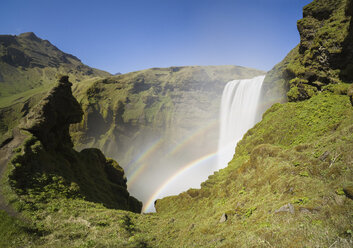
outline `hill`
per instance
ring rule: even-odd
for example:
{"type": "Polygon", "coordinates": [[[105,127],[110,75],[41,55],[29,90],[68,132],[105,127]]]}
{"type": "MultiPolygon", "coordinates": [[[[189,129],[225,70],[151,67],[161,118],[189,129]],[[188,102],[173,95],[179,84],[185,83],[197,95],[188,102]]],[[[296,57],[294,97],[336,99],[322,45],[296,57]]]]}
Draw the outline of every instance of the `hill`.
{"type": "MultiPolygon", "coordinates": [[[[236,148],[233,159],[226,168],[213,174],[202,184],[201,189],[191,189],[178,195],[157,200],[155,204],[158,213],[141,214],[111,209],[97,203],[80,198],[76,199],[65,196],[45,202],[41,201],[41,194],[45,195],[53,189],[42,187],[34,188],[33,197],[26,190],[17,192],[33,200],[31,204],[22,204],[23,216],[29,216],[31,223],[19,221],[17,216],[11,217],[6,212],[0,212],[0,234],[12,243],[6,246],[58,247],[66,246],[79,247],[352,247],[353,207],[353,103],[352,99],[353,91],[350,75],[350,56],[353,51],[350,43],[353,8],[352,0],[315,0],[304,8],[304,18],[298,21],[298,28],[301,35],[301,43],[279,64],[266,75],[263,104],[279,101],[265,112],[261,122],[247,132],[236,148]]],[[[84,90],[80,101],[84,107],[89,100],[96,106],[107,100],[101,91],[112,91],[110,87],[124,88],[122,80],[120,87],[118,78],[113,77],[112,83],[99,81],[93,90],[84,90]]],[[[132,114],[115,119],[119,122],[124,118],[138,124],[139,120],[132,114]]],[[[147,97],[140,100],[140,108],[145,112],[148,101],[147,97]]],[[[135,90],[152,89],[139,81],[135,90]]],[[[120,99],[120,105],[127,109],[130,103],[120,99]]],[[[70,154],[61,153],[62,159],[71,159],[70,154]]],[[[38,145],[30,143],[31,150],[36,151],[38,145]]],[[[125,91],[134,91],[132,86],[125,91]]],[[[5,180],[12,178],[7,174],[5,180]]]]}
{"type": "Polygon", "coordinates": [[[301,37],[301,43],[267,74],[263,87],[265,105],[277,101],[288,102],[274,105],[266,111],[261,122],[248,131],[236,148],[234,157],[227,167],[211,176],[202,185],[200,190],[191,189],[177,196],[163,198],[156,202],[158,216],[165,220],[175,220],[163,231],[162,236],[171,235],[169,240],[159,240],[156,246],[167,247],[172,239],[182,246],[217,247],[243,247],[351,247],[353,220],[351,214],[353,210],[353,159],[351,151],[353,147],[352,125],[353,119],[351,72],[350,68],[352,49],[351,45],[353,1],[316,0],[304,7],[304,18],[298,21],[298,27],[301,37]]]}
{"type": "MultiPolygon", "coordinates": [[[[78,204],[75,211],[78,211],[78,206],[83,202],[102,208],[123,209],[139,213],[142,206],[141,202],[130,196],[126,188],[126,178],[123,170],[116,161],[105,157],[99,149],[86,149],[79,152],[72,149],[73,144],[69,135],[69,125],[80,121],[83,113],[81,107],[72,95],[70,83],[67,76],[62,76],[56,85],[29,113],[14,132],[14,138],[2,147],[0,152],[3,156],[0,162],[1,189],[0,196],[0,231],[2,237],[19,238],[12,235],[12,228],[20,232],[31,232],[34,236],[48,231],[47,227],[39,227],[33,219],[42,219],[44,212],[49,211],[53,213],[62,211],[64,205],[78,204]],[[14,217],[26,220],[24,224],[14,221],[14,217]],[[13,214],[12,219],[5,212],[13,214]],[[3,223],[10,223],[4,227],[3,223]],[[23,227],[27,225],[27,229],[23,227]]],[[[1,239],[0,247],[17,246],[17,242],[1,239]]],[[[50,228],[56,228],[52,224],[50,228]]]]}
{"type": "Polygon", "coordinates": [[[217,142],[208,142],[218,140],[220,102],[223,89],[227,82],[234,79],[249,78],[263,74],[263,71],[236,66],[186,66],[184,67],[154,68],[106,78],[74,85],[73,92],[82,106],[85,114],[81,123],[74,125],[70,129],[75,146],[78,150],[89,147],[96,147],[102,150],[105,154],[118,160],[127,173],[128,178],[132,178],[129,185],[131,192],[142,200],[146,200],[164,180],[190,161],[194,160],[217,149],[217,142]],[[156,174],[164,175],[155,179],[156,174]]]}
{"type": "Polygon", "coordinates": [[[26,115],[31,108],[53,87],[57,74],[62,74],[69,75],[72,82],[77,83],[89,79],[109,76],[109,73],[84,65],[79,59],[72,55],[63,52],[46,40],[39,38],[32,32],[24,33],[17,36],[9,35],[0,35],[0,144],[11,135],[11,129],[17,125],[19,119],[26,115]]]}
{"type": "MultiPolygon", "coordinates": [[[[149,196],[162,181],[185,164],[217,149],[217,143],[208,141],[218,139],[218,121],[221,95],[225,84],[230,80],[256,77],[266,72],[239,66],[193,66],[162,68],[155,68],[113,76],[107,75],[100,71],[82,65],[78,59],[62,52],[53,46],[37,37],[32,32],[16,36],[3,36],[12,41],[5,44],[9,50],[16,49],[24,54],[19,58],[6,56],[2,59],[6,62],[0,64],[0,70],[10,73],[9,66],[15,68],[9,79],[0,88],[5,92],[7,85],[15,89],[17,84],[22,81],[18,79],[22,74],[23,65],[28,73],[33,70],[53,70],[53,73],[63,72],[73,78],[73,93],[80,103],[84,112],[84,117],[80,123],[72,126],[70,130],[76,149],[80,150],[86,148],[95,147],[100,149],[109,156],[117,160],[126,170],[128,177],[135,177],[130,185],[132,192],[145,201],[149,196]],[[165,176],[155,180],[148,193],[140,193],[156,171],[161,172],[161,167],[164,171],[165,176]],[[140,170],[142,162],[151,176],[137,177],[136,171],[140,170]],[[151,149],[153,153],[144,160],[138,158],[151,149]],[[21,62],[25,56],[26,65],[21,62]],[[153,149],[157,145],[158,149],[153,149]]],[[[29,90],[25,88],[38,79],[31,74],[34,78],[28,78],[20,84],[24,91],[7,97],[1,97],[0,104],[0,144],[12,136],[11,130],[18,125],[18,120],[27,115],[30,111],[51,87],[51,78],[42,78],[44,86],[33,84],[34,89],[29,90]]]]}
{"type": "Polygon", "coordinates": [[[95,77],[109,76],[109,73],[84,65],[77,57],[63,52],[46,40],[39,39],[32,31],[27,33],[23,33],[17,36],[7,35],[0,35],[0,96],[4,102],[4,98],[30,90],[34,91],[37,88],[44,88],[54,81],[57,73],[68,74],[73,82],[79,82],[85,79],[95,77]]]}

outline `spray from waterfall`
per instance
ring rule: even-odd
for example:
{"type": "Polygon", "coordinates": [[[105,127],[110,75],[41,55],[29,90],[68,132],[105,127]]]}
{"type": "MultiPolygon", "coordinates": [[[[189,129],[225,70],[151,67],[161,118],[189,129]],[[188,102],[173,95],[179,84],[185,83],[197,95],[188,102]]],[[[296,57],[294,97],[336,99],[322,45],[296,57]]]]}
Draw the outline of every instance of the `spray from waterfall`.
{"type": "Polygon", "coordinates": [[[235,80],[228,82],[224,89],[222,96],[220,116],[220,133],[218,145],[218,169],[224,168],[233,157],[236,145],[247,131],[248,130],[253,127],[257,119],[257,114],[258,104],[260,96],[262,84],[265,76],[259,76],[252,79],[235,80]]]}
{"type": "MultiPolygon", "coordinates": [[[[143,212],[149,212],[154,211],[153,203],[158,199],[164,197],[178,194],[190,188],[199,188],[201,182],[205,181],[210,174],[214,173],[214,171],[225,167],[232,158],[236,144],[240,140],[247,130],[251,128],[257,120],[257,111],[261,88],[265,76],[262,76],[251,79],[241,80],[235,80],[228,83],[224,89],[221,104],[221,128],[218,151],[210,151],[202,156],[193,159],[187,162],[182,161],[182,165],[161,183],[145,202],[143,212]],[[214,168],[217,163],[219,168],[214,168]]],[[[210,123],[181,142],[176,147],[166,154],[165,158],[157,158],[168,163],[173,160],[172,157],[178,155],[178,151],[183,151],[183,146],[193,140],[198,139],[203,135],[213,129],[208,129],[216,123],[210,123]]],[[[156,170],[152,170],[151,167],[142,166],[131,175],[131,179],[143,174],[146,178],[147,173],[156,173],[156,170]]],[[[138,180],[130,180],[130,190],[137,184],[141,182],[140,188],[145,187],[145,181],[138,180]]],[[[164,167],[157,167],[159,175],[164,175],[160,172],[164,167]]],[[[144,157],[150,152],[145,152],[142,157],[144,157]]],[[[139,159],[136,161],[141,161],[144,159],[139,159]]]]}

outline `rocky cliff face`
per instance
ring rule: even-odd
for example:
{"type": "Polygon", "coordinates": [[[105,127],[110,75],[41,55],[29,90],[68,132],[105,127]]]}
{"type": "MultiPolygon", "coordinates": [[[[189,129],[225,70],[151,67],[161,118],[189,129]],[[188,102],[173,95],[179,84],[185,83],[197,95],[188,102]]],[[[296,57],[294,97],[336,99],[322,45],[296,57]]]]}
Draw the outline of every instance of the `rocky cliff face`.
{"type": "Polygon", "coordinates": [[[81,107],[72,94],[71,89],[72,84],[68,80],[68,76],[62,76],[59,80],[58,86],[54,87],[44,99],[30,111],[30,113],[23,119],[23,123],[19,125],[21,129],[28,131],[38,138],[46,148],[59,149],[63,146],[73,147],[69,133],[69,128],[70,124],[77,123],[81,121],[83,114],[81,107]]]}
{"type": "Polygon", "coordinates": [[[69,133],[69,124],[80,122],[83,112],[79,104],[72,95],[71,84],[68,80],[68,76],[62,76],[57,84],[28,114],[21,122],[19,128],[28,132],[27,137],[16,151],[17,152],[11,161],[11,167],[8,176],[8,181],[17,203],[22,201],[26,207],[34,205],[40,208],[52,200],[63,198],[83,199],[94,202],[101,203],[107,207],[140,212],[142,205],[139,201],[129,195],[126,188],[126,180],[123,169],[113,160],[105,157],[99,149],[87,149],[77,152],[72,149],[73,145],[69,133]]]}
{"type": "Polygon", "coordinates": [[[79,59],[72,55],[63,52],[46,40],[38,38],[34,33],[31,32],[18,35],[0,35],[0,144],[9,137],[11,136],[11,129],[18,125],[18,120],[27,115],[30,109],[38,103],[53,86],[56,79],[56,74],[62,74],[69,75],[71,82],[76,83],[89,79],[109,76],[109,73],[84,65],[79,59]]]}
{"type": "Polygon", "coordinates": [[[348,0],[324,0],[320,1],[314,1],[303,8],[303,19],[299,20],[297,24],[301,40],[299,45],[290,52],[286,58],[269,72],[264,83],[264,90],[267,99],[271,99],[274,101],[286,101],[286,94],[289,101],[299,101],[308,99],[319,92],[326,91],[339,91],[343,94],[347,94],[348,84],[352,83],[353,77],[352,71],[353,67],[352,60],[353,56],[352,23],[352,1],[348,0]]]}
{"type": "MultiPolygon", "coordinates": [[[[196,131],[212,123],[212,129],[205,135],[211,135],[213,140],[217,139],[218,128],[219,108],[222,91],[227,82],[234,79],[251,78],[265,73],[263,71],[234,66],[196,66],[189,67],[155,68],[116,76],[90,82],[85,84],[75,85],[73,89],[74,94],[82,105],[85,114],[82,122],[72,127],[71,132],[74,138],[75,145],[79,148],[90,146],[99,147],[111,156],[118,157],[126,164],[151,140],[162,139],[165,143],[164,148],[168,144],[177,144],[181,139],[191,135],[196,131]],[[136,153],[132,152],[130,147],[134,147],[136,153]],[[140,143],[141,148],[136,147],[136,143],[140,143]]],[[[207,149],[203,141],[202,148],[208,150],[214,150],[217,144],[211,144],[207,149]]]]}
{"type": "Polygon", "coordinates": [[[117,159],[126,171],[128,178],[135,178],[137,171],[144,171],[135,181],[131,180],[129,186],[131,191],[142,200],[146,200],[163,181],[182,167],[194,160],[216,151],[219,131],[219,116],[220,102],[223,89],[227,82],[234,79],[251,78],[265,73],[254,69],[235,66],[187,66],[185,67],[155,68],[116,76],[75,85],[73,89],[74,94],[82,106],[85,113],[82,122],[71,127],[71,131],[76,149],[95,147],[103,150],[107,155],[117,159]],[[156,178],[155,174],[164,175],[156,178]]]}

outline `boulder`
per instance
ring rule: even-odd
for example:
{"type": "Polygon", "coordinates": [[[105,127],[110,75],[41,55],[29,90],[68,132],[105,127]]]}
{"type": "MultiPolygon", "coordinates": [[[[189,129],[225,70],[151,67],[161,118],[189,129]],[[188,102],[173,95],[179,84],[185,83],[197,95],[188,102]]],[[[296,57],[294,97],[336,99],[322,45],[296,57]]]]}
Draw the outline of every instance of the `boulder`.
{"type": "Polygon", "coordinates": [[[220,219],[219,222],[219,223],[223,223],[227,221],[228,217],[226,213],[223,213],[223,214],[220,219]]]}

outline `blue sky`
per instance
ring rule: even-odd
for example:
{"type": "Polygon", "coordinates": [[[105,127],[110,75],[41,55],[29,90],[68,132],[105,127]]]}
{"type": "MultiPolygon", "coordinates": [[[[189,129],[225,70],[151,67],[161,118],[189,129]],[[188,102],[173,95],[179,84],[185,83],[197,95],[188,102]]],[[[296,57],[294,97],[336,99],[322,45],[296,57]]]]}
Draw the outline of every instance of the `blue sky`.
{"type": "Polygon", "coordinates": [[[296,26],[296,21],[302,17],[302,8],[312,0],[137,0],[113,1],[103,0],[99,1],[77,0],[2,0],[0,4],[1,11],[0,20],[0,34],[18,34],[24,32],[33,31],[41,38],[46,39],[65,52],[73,54],[82,60],[87,65],[108,71],[112,73],[120,72],[124,73],[154,67],[163,67],[187,65],[218,65],[233,64],[265,70],[270,70],[274,65],[282,60],[287,53],[299,43],[299,36],[296,26]]]}

